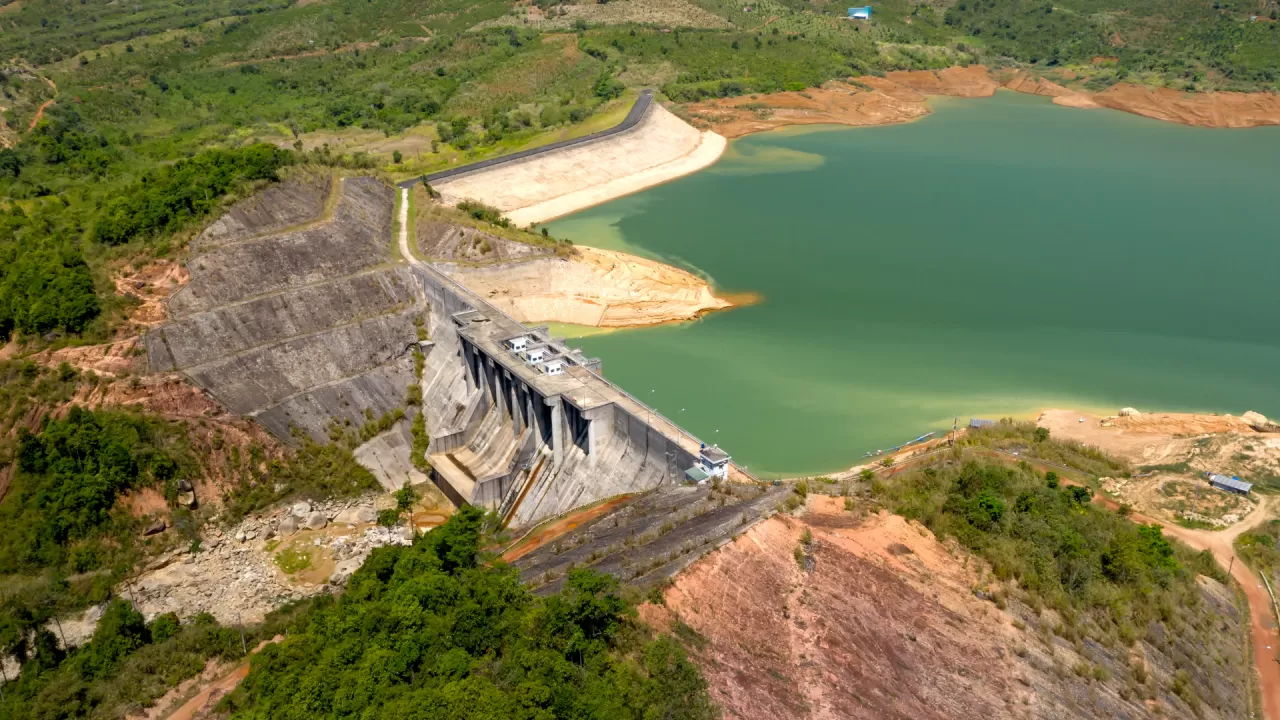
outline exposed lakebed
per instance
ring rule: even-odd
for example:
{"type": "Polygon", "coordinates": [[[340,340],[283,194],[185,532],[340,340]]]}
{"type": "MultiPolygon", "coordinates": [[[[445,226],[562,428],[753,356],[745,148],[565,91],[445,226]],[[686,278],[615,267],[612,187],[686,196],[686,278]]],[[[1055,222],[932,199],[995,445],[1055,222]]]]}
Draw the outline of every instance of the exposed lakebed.
{"type": "Polygon", "coordinates": [[[743,137],[711,169],[551,223],[552,234],[584,244],[631,250],[708,273],[722,290],[760,292],[765,302],[684,325],[590,335],[574,342],[603,359],[610,378],[764,475],[828,471],[961,418],[1027,414],[1046,406],[1280,413],[1280,128],[1223,131],[1191,128],[1114,112],[1063,109],[1042,98],[1002,93],[991,99],[937,101],[933,114],[913,124],[871,128],[786,131],[743,137]]]}

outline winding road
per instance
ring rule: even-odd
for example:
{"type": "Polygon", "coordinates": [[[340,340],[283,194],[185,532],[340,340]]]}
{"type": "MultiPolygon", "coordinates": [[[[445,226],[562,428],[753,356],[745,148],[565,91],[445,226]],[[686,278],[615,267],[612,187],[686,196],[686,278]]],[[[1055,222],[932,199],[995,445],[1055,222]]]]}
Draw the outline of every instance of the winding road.
{"type": "Polygon", "coordinates": [[[1260,495],[1258,506],[1245,518],[1231,527],[1218,531],[1190,529],[1135,514],[1131,516],[1135,521],[1161,524],[1166,535],[1176,538],[1196,550],[1209,550],[1220,564],[1231,569],[1231,575],[1240,585],[1248,600],[1255,662],[1261,689],[1263,715],[1266,720],[1280,720],[1280,660],[1276,657],[1280,648],[1280,633],[1272,616],[1272,601],[1267,589],[1234,551],[1234,541],[1242,534],[1266,521],[1269,517],[1268,508],[1275,499],[1260,495]]]}

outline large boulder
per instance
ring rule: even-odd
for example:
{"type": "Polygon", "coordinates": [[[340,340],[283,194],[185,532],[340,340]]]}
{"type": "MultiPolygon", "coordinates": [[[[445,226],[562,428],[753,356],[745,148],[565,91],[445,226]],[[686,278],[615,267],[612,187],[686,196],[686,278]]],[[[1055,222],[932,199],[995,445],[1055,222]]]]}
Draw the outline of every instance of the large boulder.
{"type": "Polygon", "coordinates": [[[328,580],[329,584],[337,586],[344,585],[350,577],[363,563],[365,556],[361,555],[340,561],[336,563],[335,568],[328,580]]]}
{"type": "Polygon", "coordinates": [[[189,508],[194,508],[196,504],[196,497],[193,485],[187,480],[183,479],[178,481],[177,488],[177,501],[181,506],[189,508]]]}
{"type": "Polygon", "coordinates": [[[312,513],[312,507],[310,503],[306,501],[301,501],[293,504],[291,510],[293,515],[299,518],[306,518],[312,513]]]}
{"type": "Polygon", "coordinates": [[[167,527],[165,519],[161,517],[154,520],[145,527],[143,531],[143,536],[150,536],[158,534],[164,531],[167,527]]]}
{"type": "Polygon", "coordinates": [[[333,521],[338,524],[357,525],[374,523],[377,519],[377,513],[372,506],[366,505],[345,508],[335,516],[333,521]]]}
{"type": "Polygon", "coordinates": [[[278,526],[278,531],[280,535],[285,537],[293,535],[297,532],[299,527],[297,518],[293,514],[288,514],[281,519],[278,526]]]}
{"type": "Polygon", "coordinates": [[[303,524],[306,529],[315,530],[323,529],[327,525],[328,521],[324,514],[320,512],[312,512],[305,520],[303,524]]]}
{"type": "Polygon", "coordinates": [[[1130,407],[1120,408],[1119,416],[1126,417],[1137,416],[1142,415],[1137,409],[1130,407]]]}
{"type": "Polygon", "coordinates": [[[1241,415],[1241,419],[1253,428],[1261,432],[1273,432],[1280,430],[1280,426],[1278,426],[1263,415],[1255,411],[1248,411],[1241,415]]]}

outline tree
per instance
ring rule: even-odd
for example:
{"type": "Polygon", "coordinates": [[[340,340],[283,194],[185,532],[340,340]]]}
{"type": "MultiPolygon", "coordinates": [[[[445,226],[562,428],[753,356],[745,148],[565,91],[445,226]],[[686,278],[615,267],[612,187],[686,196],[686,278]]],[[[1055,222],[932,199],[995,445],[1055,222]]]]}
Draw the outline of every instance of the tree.
{"type": "Polygon", "coordinates": [[[511,719],[590,718],[709,720],[715,715],[703,680],[675,638],[647,641],[634,623],[635,609],[620,596],[617,579],[583,569],[570,572],[561,593],[538,599],[520,584],[516,571],[502,563],[478,564],[474,549],[488,543],[481,529],[482,512],[465,506],[444,525],[417,539],[411,547],[379,547],[352,577],[342,598],[321,600],[298,620],[282,643],[266,647],[256,656],[248,676],[228,700],[233,716],[246,720],[327,717],[378,717],[511,719]]]}
{"type": "Polygon", "coordinates": [[[1050,432],[1047,428],[1037,427],[1034,431],[1034,437],[1037,442],[1043,442],[1049,439],[1050,432]]]}
{"type": "Polygon", "coordinates": [[[18,153],[9,148],[0,149],[0,177],[6,177],[17,178],[21,171],[22,165],[22,161],[18,153]]]}
{"type": "Polygon", "coordinates": [[[393,162],[396,164],[401,164],[403,157],[401,150],[394,150],[393,153],[393,162]]]}

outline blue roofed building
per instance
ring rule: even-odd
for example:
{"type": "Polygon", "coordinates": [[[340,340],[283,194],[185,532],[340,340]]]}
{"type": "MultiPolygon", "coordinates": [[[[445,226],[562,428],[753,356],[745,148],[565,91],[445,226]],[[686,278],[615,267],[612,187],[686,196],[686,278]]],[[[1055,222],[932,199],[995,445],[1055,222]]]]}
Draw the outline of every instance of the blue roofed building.
{"type": "Polygon", "coordinates": [[[1210,485],[1216,488],[1242,495],[1248,495],[1252,487],[1251,483],[1243,481],[1236,477],[1230,477],[1219,474],[1209,474],[1209,481],[1210,485]]]}
{"type": "Polygon", "coordinates": [[[863,7],[856,7],[848,8],[848,17],[852,20],[869,20],[872,13],[872,7],[870,5],[863,7]]]}

